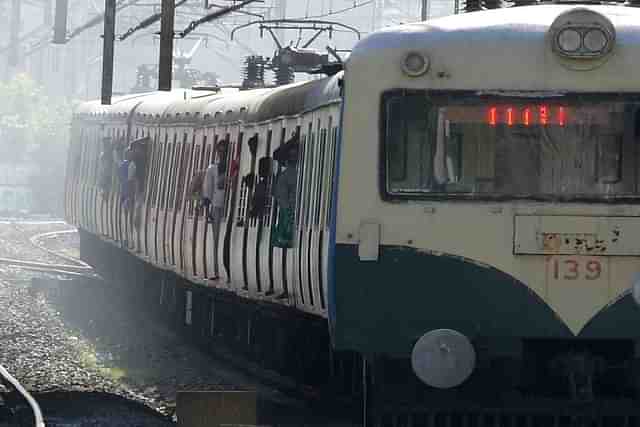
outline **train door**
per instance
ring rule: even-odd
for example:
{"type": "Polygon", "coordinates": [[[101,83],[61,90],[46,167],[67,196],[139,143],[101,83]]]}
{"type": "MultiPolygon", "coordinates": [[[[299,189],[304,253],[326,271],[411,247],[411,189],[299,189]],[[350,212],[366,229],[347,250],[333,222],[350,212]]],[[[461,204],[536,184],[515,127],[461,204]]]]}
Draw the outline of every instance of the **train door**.
{"type": "MultiPolygon", "coordinates": [[[[199,200],[195,205],[194,210],[194,227],[193,231],[195,250],[194,263],[196,274],[205,278],[210,276],[207,266],[207,254],[211,252],[208,245],[210,228],[207,222],[206,208],[201,205],[199,200]]],[[[200,150],[200,158],[196,169],[204,172],[210,163],[213,150],[213,146],[219,137],[215,132],[221,132],[219,128],[209,128],[204,131],[201,143],[200,150]]]]}
{"type": "MultiPolygon", "coordinates": [[[[296,235],[292,248],[283,249],[284,265],[285,269],[286,283],[289,297],[293,300],[296,305],[301,305],[300,284],[298,269],[298,239],[296,235]]],[[[298,176],[296,183],[296,203],[294,219],[294,233],[300,228],[295,225],[299,216],[298,210],[300,205],[301,174],[303,170],[303,162],[304,142],[306,138],[306,132],[303,126],[305,123],[302,116],[296,119],[295,131],[299,136],[298,145],[299,143],[299,152],[297,168],[298,176]]]]}
{"type": "Polygon", "coordinates": [[[106,194],[103,190],[101,185],[104,173],[104,165],[102,160],[104,144],[104,140],[108,135],[108,128],[102,127],[98,141],[97,150],[98,158],[96,164],[96,177],[95,181],[96,195],[95,199],[96,213],[97,233],[102,236],[106,235],[107,224],[106,223],[107,213],[106,198],[106,194]]]}
{"type": "Polygon", "coordinates": [[[152,258],[154,254],[154,235],[155,219],[152,214],[153,204],[153,189],[157,186],[156,173],[156,165],[158,154],[158,135],[157,128],[148,128],[148,134],[149,140],[147,150],[147,155],[144,190],[144,226],[143,230],[144,236],[144,253],[146,257],[152,258]]]}
{"type": "Polygon", "coordinates": [[[158,224],[160,231],[159,235],[160,257],[160,262],[165,265],[170,265],[170,234],[167,233],[168,213],[170,209],[170,196],[175,168],[174,164],[175,160],[175,156],[177,149],[178,137],[176,129],[168,127],[167,132],[168,142],[165,151],[165,160],[163,164],[163,180],[158,224]]]}
{"type": "Polygon", "coordinates": [[[240,160],[238,170],[238,175],[236,202],[233,210],[230,240],[230,257],[231,281],[236,288],[246,290],[248,286],[245,269],[245,263],[243,258],[246,234],[245,231],[249,198],[251,194],[253,186],[253,178],[251,174],[255,161],[255,154],[252,154],[250,147],[257,143],[258,138],[254,128],[244,128],[244,133],[238,133],[238,141],[240,153],[240,160]],[[241,138],[247,138],[246,144],[241,141],[241,138]]]}
{"type": "Polygon", "coordinates": [[[262,232],[263,223],[262,206],[257,205],[262,204],[265,196],[264,191],[265,177],[261,175],[259,168],[260,159],[266,158],[268,154],[272,136],[272,131],[269,125],[265,124],[255,129],[258,138],[251,142],[250,150],[252,157],[252,167],[250,171],[252,175],[252,187],[247,200],[245,233],[246,233],[243,255],[245,262],[244,269],[246,276],[246,283],[251,294],[255,294],[264,291],[259,274],[260,264],[260,260],[258,256],[259,240],[262,232]]]}
{"type": "Polygon", "coordinates": [[[298,177],[296,211],[295,221],[296,227],[296,239],[294,255],[294,264],[295,278],[297,283],[296,290],[296,304],[307,311],[314,305],[313,294],[310,287],[309,268],[308,260],[310,245],[310,234],[308,230],[312,180],[314,171],[313,167],[315,151],[316,128],[314,121],[314,114],[310,113],[304,116],[302,126],[302,134],[299,160],[298,165],[298,177]]]}
{"type": "Polygon", "coordinates": [[[261,263],[261,277],[267,277],[269,274],[271,279],[270,286],[265,292],[269,295],[283,296],[288,294],[288,289],[286,269],[286,258],[287,250],[282,248],[271,245],[271,234],[273,227],[277,224],[278,210],[279,209],[273,195],[273,186],[277,177],[282,171],[283,165],[278,162],[274,159],[274,152],[290,138],[294,135],[296,127],[296,119],[284,119],[274,124],[270,154],[272,161],[271,181],[268,194],[267,203],[265,210],[265,225],[261,242],[261,259],[269,258],[270,269],[265,268],[266,264],[261,263]]]}
{"type": "Polygon", "coordinates": [[[94,185],[95,161],[96,144],[100,131],[100,127],[94,126],[87,142],[87,166],[85,178],[85,198],[86,220],[87,222],[86,227],[90,232],[95,233],[96,231],[96,210],[94,185]]]}
{"type": "Polygon", "coordinates": [[[153,178],[154,184],[152,189],[150,206],[151,228],[153,243],[153,258],[156,264],[162,263],[162,232],[163,216],[159,213],[163,213],[162,206],[165,178],[166,180],[166,164],[168,156],[169,134],[168,128],[157,128],[158,141],[156,150],[157,154],[154,162],[153,171],[153,178]]]}
{"type": "Polygon", "coordinates": [[[116,215],[117,210],[118,190],[119,180],[118,182],[116,156],[115,148],[120,137],[120,133],[117,127],[111,128],[111,133],[114,152],[113,150],[112,178],[110,191],[107,198],[108,219],[109,225],[109,236],[111,240],[117,240],[118,232],[118,227],[116,215]]]}
{"type": "MultiPolygon", "coordinates": [[[[134,203],[130,207],[130,222],[131,236],[136,253],[142,253],[144,250],[144,226],[142,213],[144,208],[144,191],[139,191],[136,185],[132,189],[135,193],[134,203]]],[[[136,178],[142,186],[145,182],[145,176],[144,165],[140,164],[136,164],[136,178]]],[[[146,128],[140,125],[136,130],[135,138],[132,138],[133,141],[142,138],[148,135],[146,128]]],[[[144,147],[148,149],[148,144],[144,147]]]]}
{"type": "Polygon", "coordinates": [[[332,196],[334,189],[333,185],[335,172],[336,150],[339,114],[339,108],[332,107],[330,113],[327,126],[328,133],[327,138],[325,168],[322,215],[321,223],[323,234],[321,249],[321,261],[320,266],[323,302],[324,302],[323,311],[326,311],[328,298],[328,281],[330,245],[330,219],[332,196]]]}
{"type": "Polygon", "coordinates": [[[97,168],[99,153],[99,148],[102,132],[102,126],[98,127],[95,127],[93,132],[89,141],[89,149],[87,183],[88,230],[95,234],[98,233],[99,204],[97,198],[97,168]]]}
{"type": "MultiPolygon", "coordinates": [[[[197,269],[198,250],[202,250],[202,244],[198,245],[198,239],[197,237],[199,221],[198,211],[199,199],[194,199],[190,193],[185,196],[185,224],[183,227],[183,250],[185,261],[185,271],[192,276],[197,277],[202,270],[197,269]]],[[[188,175],[187,188],[190,188],[196,175],[202,170],[203,156],[209,130],[204,128],[196,131],[193,142],[193,154],[190,162],[188,175]]]]}
{"type": "Polygon", "coordinates": [[[315,116],[316,130],[316,141],[314,149],[315,153],[313,167],[314,171],[311,188],[308,232],[309,236],[308,266],[310,285],[314,303],[313,311],[322,312],[325,308],[325,299],[323,277],[321,268],[322,260],[322,251],[323,241],[325,237],[324,228],[321,220],[322,216],[324,194],[325,190],[326,156],[327,139],[328,133],[327,129],[329,120],[329,108],[322,108],[315,116]]]}
{"type": "MultiPolygon", "coordinates": [[[[116,212],[117,232],[117,239],[124,247],[128,247],[128,243],[126,237],[126,221],[123,203],[122,202],[122,181],[120,171],[121,163],[125,155],[124,149],[120,149],[119,159],[116,170],[118,192],[117,190],[117,202],[116,204],[117,208],[116,212]]],[[[126,147],[128,135],[126,126],[121,126],[120,132],[119,143],[121,147],[126,147]]]]}
{"type": "Polygon", "coordinates": [[[170,171],[167,195],[167,201],[165,217],[165,228],[164,226],[165,240],[164,238],[167,263],[177,269],[178,265],[176,254],[177,245],[175,245],[176,204],[177,194],[177,185],[179,178],[180,166],[186,143],[189,135],[181,128],[174,129],[174,134],[176,143],[174,143],[172,160],[169,165],[170,171]]]}
{"type": "Polygon", "coordinates": [[[274,174],[274,169],[273,152],[278,144],[282,130],[281,121],[270,122],[267,130],[266,141],[262,155],[258,161],[259,190],[263,193],[260,198],[261,205],[259,214],[260,218],[260,227],[258,237],[257,253],[256,257],[258,262],[257,268],[258,272],[258,279],[261,286],[261,291],[268,295],[274,294],[273,255],[273,247],[271,244],[271,229],[273,222],[273,202],[272,191],[274,174]]]}
{"type": "MultiPolygon", "coordinates": [[[[100,140],[99,155],[100,157],[98,167],[100,174],[98,177],[98,195],[99,223],[99,231],[102,236],[108,236],[110,232],[110,213],[109,198],[110,190],[108,182],[105,188],[102,187],[104,177],[109,176],[113,170],[112,164],[105,164],[102,155],[107,156],[112,153],[103,153],[103,148],[104,146],[103,139],[108,138],[112,140],[112,128],[104,128],[100,140]]],[[[112,149],[109,145],[108,150],[112,149]]]]}
{"type": "MultiPolygon", "coordinates": [[[[226,139],[227,143],[226,155],[224,161],[226,162],[225,199],[222,219],[220,225],[220,232],[218,238],[218,261],[220,279],[223,283],[227,283],[231,282],[231,244],[233,232],[235,228],[235,214],[238,197],[238,189],[240,185],[239,168],[244,135],[241,131],[236,138],[230,138],[226,139]]],[[[226,136],[221,134],[221,138],[226,136]]]]}
{"type": "Polygon", "coordinates": [[[196,151],[196,141],[203,131],[191,129],[187,133],[187,139],[180,165],[180,169],[178,182],[176,208],[177,217],[176,226],[177,254],[180,271],[193,276],[191,241],[187,240],[189,236],[187,230],[191,230],[193,223],[192,219],[187,220],[190,197],[187,191],[193,175],[193,164],[196,151]]]}

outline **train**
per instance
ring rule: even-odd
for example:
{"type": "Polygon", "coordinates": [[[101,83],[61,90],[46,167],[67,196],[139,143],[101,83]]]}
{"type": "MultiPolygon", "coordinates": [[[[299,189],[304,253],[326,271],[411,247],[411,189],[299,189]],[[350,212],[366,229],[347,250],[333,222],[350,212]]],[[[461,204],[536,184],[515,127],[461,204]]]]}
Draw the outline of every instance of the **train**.
{"type": "Polygon", "coordinates": [[[516,5],[468,13],[382,29],[357,43],[340,71],[315,80],[278,87],[238,91],[177,90],[119,97],[108,107],[95,100],[81,105],[74,115],[66,185],[66,218],[80,229],[83,259],[109,275],[123,270],[144,293],[146,304],[165,307],[189,333],[208,339],[222,328],[259,358],[289,369],[297,363],[308,382],[340,378],[344,389],[362,396],[368,416],[377,425],[540,424],[535,417],[548,417],[553,425],[572,425],[577,417],[615,417],[638,421],[640,329],[640,249],[635,238],[640,228],[639,154],[636,145],[640,139],[640,76],[634,67],[640,57],[640,11],[633,4],[585,2],[516,5]],[[140,217],[135,224],[127,220],[116,183],[110,192],[100,190],[98,172],[103,138],[132,142],[146,137],[146,175],[139,194],[140,217]],[[224,212],[216,242],[204,214],[185,193],[194,174],[211,163],[220,140],[227,173],[224,212]],[[285,168],[277,150],[296,147],[297,176],[292,245],[275,245],[272,236],[282,219],[272,188],[285,168]],[[259,184],[265,193],[258,214],[252,209],[259,184]],[[221,278],[208,280],[217,265],[221,278]]]}

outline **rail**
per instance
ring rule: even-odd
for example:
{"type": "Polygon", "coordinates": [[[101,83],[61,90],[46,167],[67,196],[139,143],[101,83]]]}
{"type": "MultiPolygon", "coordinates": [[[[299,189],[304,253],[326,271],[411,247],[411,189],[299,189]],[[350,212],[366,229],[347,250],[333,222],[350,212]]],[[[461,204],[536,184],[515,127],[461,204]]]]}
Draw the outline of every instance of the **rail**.
{"type": "Polygon", "coordinates": [[[44,419],[40,408],[37,402],[19,382],[0,364],[0,375],[16,389],[25,399],[29,404],[33,412],[35,421],[35,427],[45,427],[44,419]]]}
{"type": "Polygon", "coordinates": [[[24,269],[78,277],[97,277],[91,266],[76,258],[52,250],[43,245],[40,240],[58,235],[65,234],[75,233],[75,230],[63,230],[38,234],[30,237],[30,242],[36,247],[41,250],[59,258],[63,259],[70,264],[61,264],[45,263],[34,261],[27,261],[19,259],[9,258],[0,258],[0,265],[7,265],[16,266],[24,269]]]}

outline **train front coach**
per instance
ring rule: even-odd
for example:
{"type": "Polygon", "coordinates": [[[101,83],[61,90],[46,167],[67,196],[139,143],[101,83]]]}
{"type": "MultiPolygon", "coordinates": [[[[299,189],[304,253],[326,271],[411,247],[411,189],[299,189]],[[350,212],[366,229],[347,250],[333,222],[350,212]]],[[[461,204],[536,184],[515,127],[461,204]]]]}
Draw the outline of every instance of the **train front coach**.
{"type": "Polygon", "coordinates": [[[335,261],[332,272],[330,323],[336,348],[355,350],[366,356],[367,377],[374,399],[465,407],[479,400],[491,405],[540,402],[577,403],[638,398],[639,311],[631,292],[640,269],[640,150],[640,62],[640,10],[624,6],[547,4],[476,12],[393,28],[374,34],[356,46],[345,67],[343,116],[335,218],[335,261]]]}

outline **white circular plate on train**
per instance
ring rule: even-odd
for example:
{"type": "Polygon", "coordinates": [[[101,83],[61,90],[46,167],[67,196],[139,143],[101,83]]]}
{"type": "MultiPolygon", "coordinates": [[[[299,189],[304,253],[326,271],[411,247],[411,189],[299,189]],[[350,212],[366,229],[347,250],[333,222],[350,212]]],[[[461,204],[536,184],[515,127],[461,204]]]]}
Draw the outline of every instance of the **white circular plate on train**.
{"type": "Polygon", "coordinates": [[[476,357],[474,348],[469,339],[464,335],[456,331],[447,329],[440,329],[431,331],[423,335],[414,346],[411,359],[413,371],[424,383],[430,386],[443,389],[455,387],[461,384],[470,376],[474,369],[476,357]]]}

